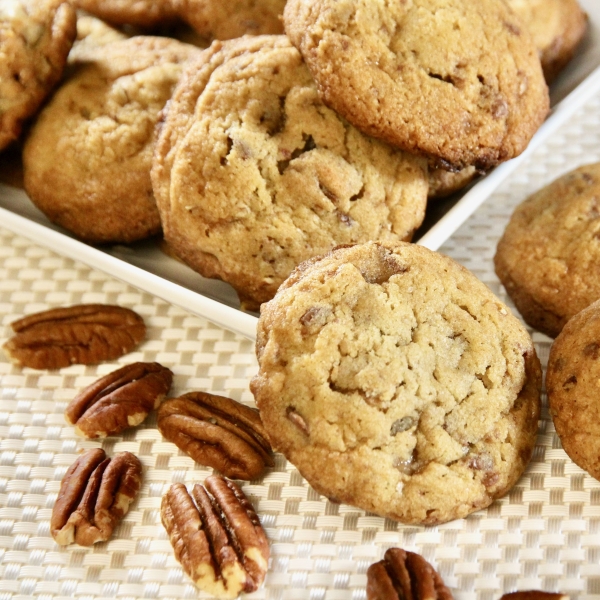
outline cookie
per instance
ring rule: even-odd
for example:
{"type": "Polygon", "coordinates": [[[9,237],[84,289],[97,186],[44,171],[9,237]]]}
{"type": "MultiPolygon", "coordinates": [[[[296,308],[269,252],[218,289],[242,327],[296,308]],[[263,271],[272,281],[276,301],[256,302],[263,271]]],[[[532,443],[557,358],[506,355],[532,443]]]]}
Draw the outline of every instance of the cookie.
{"type": "Polygon", "coordinates": [[[88,51],[86,57],[74,74],[58,91],[40,114],[25,143],[23,155],[25,189],[34,203],[53,222],[69,230],[79,238],[91,243],[132,242],[160,232],[160,218],[152,192],[150,173],[155,128],[161,110],[169,98],[187,59],[200,50],[170,39],[141,36],[96,47],[95,60],[89,60],[94,52],[88,51]]]}
{"type": "Polygon", "coordinates": [[[462,168],[472,166],[485,170],[522,152],[548,113],[549,99],[538,56],[532,41],[503,0],[479,0],[475,2],[460,0],[418,0],[389,3],[382,0],[288,0],[284,13],[285,31],[301,52],[317,82],[322,99],[365,133],[378,137],[405,150],[429,156],[439,167],[462,168]]]}
{"type": "Polygon", "coordinates": [[[552,337],[558,334],[570,318],[600,297],[600,279],[597,275],[600,267],[600,163],[581,167],[559,178],[528,198],[516,208],[498,245],[494,260],[496,273],[525,321],[536,329],[552,337]]]}
{"type": "Polygon", "coordinates": [[[575,463],[595,478],[600,480],[600,437],[597,432],[600,414],[600,402],[598,396],[598,382],[600,378],[600,301],[596,301],[570,319],[564,327],[551,347],[546,377],[546,386],[550,411],[556,431],[566,452],[575,463]]]}
{"type": "Polygon", "coordinates": [[[552,82],[559,73],[572,58],[587,29],[587,16],[580,6],[577,0],[508,0],[508,4],[521,20],[532,36],[539,53],[541,62],[545,77],[548,83],[552,82]]]}
{"type": "Polygon", "coordinates": [[[478,173],[476,167],[467,167],[456,172],[452,172],[439,168],[434,168],[430,169],[428,174],[429,184],[428,199],[444,198],[464,188],[476,177],[478,173]]]}
{"type": "Polygon", "coordinates": [[[0,151],[20,135],[24,121],[36,113],[42,103],[62,75],[68,54],[76,35],[76,15],[69,3],[63,0],[0,0],[0,151]]]}
{"type": "Polygon", "coordinates": [[[78,8],[82,9],[110,23],[118,25],[132,25],[145,28],[157,26],[174,21],[177,17],[177,13],[173,4],[173,0],[73,0],[73,4],[78,8]]]}
{"type": "Polygon", "coordinates": [[[239,37],[246,34],[252,35],[267,34],[283,34],[282,15],[286,0],[232,0],[225,2],[218,0],[173,0],[176,4],[178,14],[187,22],[201,35],[209,39],[227,40],[239,37]]]}
{"type": "Polygon", "coordinates": [[[508,491],[522,473],[533,451],[540,408],[540,367],[531,338],[518,320],[474,275],[450,259],[418,245],[405,243],[387,244],[373,242],[338,249],[300,265],[282,285],[274,299],[261,307],[256,346],[259,371],[250,384],[273,448],[283,453],[317,491],[328,497],[409,524],[435,524],[462,517],[484,507],[508,491]]]}
{"type": "Polygon", "coordinates": [[[342,243],[354,243],[375,239],[390,241],[409,239],[424,217],[427,191],[426,162],[364,135],[321,102],[314,83],[299,53],[284,36],[247,36],[234,41],[216,42],[186,71],[172,98],[157,142],[152,177],[166,242],[187,264],[206,277],[219,277],[234,286],[245,308],[254,309],[274,295],[279,285],[300,262],[342,243]]]}
{"type": "Polygon", "coordinates": [[[100,46],[128,39],[130,36],[95,17],[81,13],[77,18],[77,35],[68,57],[68,64],[75,65],[88,61],[92,62],[97,59],[100,46]]]}

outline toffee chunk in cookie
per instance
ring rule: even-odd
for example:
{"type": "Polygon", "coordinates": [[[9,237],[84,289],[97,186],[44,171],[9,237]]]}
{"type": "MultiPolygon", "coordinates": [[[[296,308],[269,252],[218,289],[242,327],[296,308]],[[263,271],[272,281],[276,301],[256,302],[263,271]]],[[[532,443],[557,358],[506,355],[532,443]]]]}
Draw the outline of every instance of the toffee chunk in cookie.
{"type": "Polygon", "coordinates": [[[484,170],[521,153],[546,116],[549,104],[548,93],[535,47],[529,35],[503,0],[417,0],[391,3],[381,0],[289,0],[284,11],[285,29],[293,44],[299,48],[318,85],[323,100],[365,133],[378,137],[405,150],[425,155],[436,161],[436,166],[459,168],[474,166],[484,170]]]}
{"type": "Polygon", "coordinates": [[[117,25],[132,25],[142,27],[155,27],[173,21],[178,17],[174,4],[174,0],[73,0],[74,5],[110,23],[117,25]]]}
{"type": "Polygon", "coordinates": [[[576,464],[596,478],[600,480],[600,436],[598,431],[600,420],[600,399],[598,393],[598,382],[600,378],[600,301],[596,301],[569,320],[551,347],[546,378],[546,385],[551,416],[565,451],[576,464]]]}
{"type": "Polygon", "coordinates": [[[538,50],[546,81],[550,84],[573,57],[587,29],[587,16],[579,4],[578,0],[508,0],[508,4],[521,20],[532,36],[535,45],[538,50]]]}
{"type": "Polygon", "coordinates": [[[141,36],[106,44],[88,44],[84,50],[77,48],[76,54],[83,60],[72,77],[60,88],[40,114],[25,144],[23,156],[25,189],[32,200],[49,219],[67,229],[83,240],[93,243],[132,242],[160,232],[160,218],[152,192],[150,172],[154,143],[154,132],[159,116],[181,74],[185,61],[200,50],[167,38],[141,36]]]}
{"type": "Polygon", "coordinates": [[[534,448],[540,405],[541,370],[530,336],[521,324],[477,277],[450,259],[418,245],[403,243],[391,244],[371,243],[341,248],[301,264],[283,284],[274,299],[261,307],[256,348],[260,371],[250,384],[272,445],[291,461],[318,493],[409,524],[435,524],[462,517],[484,507],[509,490],[522,473],[534,448]]]}
{"type": "Polygon", "coordinates": [[[179,15],[187,22],[201,35],[209,39],[228,40],[246,35],[277,34],[283,34],[282,15],[286,0],[228,0],[224,2],[220,0],[173,0],[176,4],[179,15]]]}
{"type": "Polygon", "coordinates": [[[336,246],[379,239],[388,241],[409,239],[424,217],[427,191],[426,162],[364,135],[321,102],[312,79],[298,52],[284,36],[249,36],[227,42],[216,42],[186,71],[171,100],[157,144],[152,173],[154,189],[163,224],[164,235],[172,250],[202,275],[224,279],[235,288],[246,308],[256,308],[274,295],[279,285],[300,262],[336,246]]]}
{"type": "Polygon", "coordinates": [[[0,151],[20,135],[24,121],[35,113],[61,76],[70,50],[76,35],[76,17],[74,9],[65,0],[0,0],[0,151]]]}
{"type": "Polygon", "coordinates": [[[556,336],[570,318],[600,297],[600,162],[581,167],[559,178],[528,198],[516,208],[498,245],[494,261],[497,274],[524,320],[534,328],[552,337],[556,336]]]}

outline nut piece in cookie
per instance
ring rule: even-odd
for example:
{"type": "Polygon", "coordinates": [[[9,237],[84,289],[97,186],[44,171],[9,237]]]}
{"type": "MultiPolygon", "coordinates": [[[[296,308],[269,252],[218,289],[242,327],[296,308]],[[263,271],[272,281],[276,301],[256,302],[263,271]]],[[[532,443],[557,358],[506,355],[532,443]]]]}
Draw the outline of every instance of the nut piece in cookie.
{"type": "Polygon", "coordinates": [[[520,154],[548,114],[549,96],[536,49],[529,35],[503,0],[414,0],[410,2],[388,2],[384,0],[288,0],[284,12],[285,29],[293,44],[299,49],[316,81],[320,95],[324,102],[364,132],[405,150],[427,156],[441,167],[463,168],[471,165],[484,170],[520,154]]]}
{"type": "Polygon", "coordinates": [[[186,21],[202,36],[208,39],[226,40],[240,37],[244,35],[279,34],[283,33],[282,15],[286,0],[229,0],[225,2],[218,0],[173,0],[181,17],[186,21]]]}
{"type": "Polygon", "coordinates": [[[199,588],[218,598],[234,598],[243,592],[249,593],[258,589],[265,577],[270,552],[267,538],[253,507],[236,483],[219,476],[210,476],[203,485],[195,484],[191,496],[183,484],[174,484],[163,497],[161,507],[161,518],[175,552],[175,556],[185,571],[199,588]]]}
{"type": "Polygon", "coordinates": [[[154,133],[160,112],[169,98],[187,59],[200,51],[195,47],[166,38],[138,36],[129,39],[103,44],[83,43],[83,48],[77,46],[72,65],[74,74],[56,93],[40,114],[26,141],[23,154],[25,189],[34,203],[51,220],[89,243],[132,242],[160,232],[160,218],[152,192],[150,172],[154,143],[154,133]]]}
{"type": "Polygon", "coordinates": [[[427,188],[426,162],[361,133],[320,101],[315,84],[301,57],[285,36],[246,37],[226,42],[215,42],[185,72],[167,109],[154,156],[152,179],[166,240],[177,255],[203,276],[223,279],[236,289],[245,309],[258,309],[260,304],[272,298],[280,284],[300,262],[339,245],[376,240],[396,241],[409,240],[425,215],[427,188]]]}
{"type": "Polygon", "coordinates": [[[600,301],[597,301],[570,319],[556,339],[551,347],[546,377],[546,386],[550,411],[556,430],[565,451],[576,464],[600,481],[600,438],[598,431],[600,420],[600,400],[598,394],[598,383],[600,379],[600,301]]]}
{"type": "Polygon", "coordinates": [[[435,569],[421,555],[396,548],[391,548],[386,551],[384,559],[370,566],[367,572],[367,600],[453,600],[453,596],[435,569]]]}
{"type": "Polygon", "coordinates": [[[496,272],[518,310],[529,325],[552,337],[556,336],[570,318],[600,297],[600,175],[600,162],[581,167],[559,178],[529,197],[515,209],[498,245],[494,261],[496,272]]]}
{"type": "Polygon", "coordinates": [[[86,546],[109,539],[115,527],[128,511],[140,488],[142,476],[142,467],[138,458],[129,452],[118,453],[110,460],[102,449],[91,449],[81,455],[69,469],[62,481],[60,490],[52,512],[50,527],[52,536],[59,545],[75,543],[86,546]]]}
{"type": "Polygon", "coordinates": [[[587,28],[587,16],[577,0],[506,0],[510,7],[519,18],[531,35],[539,54],[546,82],[551,83],[572,58],[584,36],[587,28]]]}
{"type": "Polygon", "coordinates": [[[174,0],[72,0],[73,5],[99,18],[115,25],[131,25],[143,28],[149,28],[166,24],[175,20],[177,15],[174,5],[174,0]]]}
{"type": "Polygon", "coordinates": [[[149,363],[137,362],[123,367],[106,375],[80,392],[69,404],[65,412],[66,421],[75,426],[76,434],[89,438],[104,437],[118,433],[127,428],[136,426],[143,422],[151,410],[158,407],[170,389],[173,375],[169,369],[157,363],[149,363]]]}
{"type": "Polygon", "coordinates": [[[60,78],[76,34],[76,14],[69,2],[62,0],[0,0],[0,151],[20,135],[23,122],[34,114],[60,78]]]}
{"type": "Polygon", "coordinates": [[[169,399],[162,404],[158,412],[158,427],[163,436],[174,444],[200,464],[215,468],[228,477],[249,480],[260,476],[267,466],[274,466],[272,451],[258,411],[228,398],[201,392],[190,392],[178,398],[169,399]]]}
{"type": "Polygon", "coordinates": [[[145,337],[146,329],[143,319],[134,311],[118,306],[98,304],[87,304],[47,310],[21,318],[10,324],[16,334],[3,345],[3,349],[13,363],[19,366],[37,369],[57,369],[74,364],[94,364],[104,361],[113,360],[133,350],[145,337]]]}
{"type": "Polygon", "coordinates": [[[535,443],[540,406],[541,371],[532,340],[518,319],[471,273],[447,257],[412,243],[371,243],[336,249],[299,266],[280,288],[273,300],[261,306],[256,348],[259,370],[250,385],[273,448],[285,454],[318,493],[404,523],[431,525],[463,517],[490,504],[513,486],[529,462],[535,443]]]}

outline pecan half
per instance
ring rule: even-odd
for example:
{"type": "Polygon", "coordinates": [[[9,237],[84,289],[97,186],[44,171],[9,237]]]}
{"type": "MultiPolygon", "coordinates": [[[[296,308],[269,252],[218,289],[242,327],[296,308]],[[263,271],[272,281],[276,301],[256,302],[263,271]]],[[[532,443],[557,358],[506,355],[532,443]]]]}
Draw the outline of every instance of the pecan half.
{"type": "Polygon", "coordinates": [[[569,600],[569,596],[565,594],[552,592],[547,592],[539,590],[528,590],[524,591],[520,591],[504,594],[499,600],[569,600]]]}
{"type": "Polygon", "coordinates": [[[201,392],[192,392],[163,402],[158,411],[158,427],[164,437],[175,444],[198,463],[215,468],[226,476],[239,479],[250,480],[260,475],[266,467],[274,464],[271,448],[258,411],[228,398],[201,392]]]}
{"type": "Polygon", "coordinates": [[[266,535],[252,506],[242,491],[235,483],[220,476],[215,475],[206,479],[204,486],[196,483],[190,495],[184,484],[173,484],[163,497],[161,507],[161,519],[170,539],[176,558],[198,587],[219,598],[234,598],[242,592],[251,592],[258,589],[265,577],[270,552],[266,535]]]}
{"type": "Polygon", "coordinates": [[[171,387],[173,374],[169,369],[157,363],[137,362],[123,367],[106,375],[80,392],[66,408],[65,415],[67,422],[75,426],[76,433],[88,438],[97,438],[118,433],[129,427],[133,427],[141,423],[152,409],[157,408],[171,387]]]}
{"type": "Polygon", "coordinates": [[[131,310],[117,306],[97,304],[90,304],[53,309],[30,315],[13,322],[11,326],[16,335],[6,342],[3,348],[13,363],[19,366],[31,367],[37,369],[58,369],[75,363],[82,364],[94,364],[102,361],[115,359],[131,351],[144,338],[146,329],[142,318],[131,310]]]}
{"type": "Polygon", "coordinates": [[[367,600],[452,600],[453,596],[433,567],[421,555],[396,548],[386,550],[383,560],[371,565],[367,571],[367,600]]]}
{"type": "Polygon", "coordinates": [[[135,498],[141,486],[141,463],[136,456],[128,452],[117,453],[111,461],[102,449],[91,449],[81,455],[69,469],[62,481],[59,493],[51,516],[51,533],[56,542],[61,545],[67,545],[74,542],[83,546],[88,546],[100,541],[109,540],[114,528],[127,512],[131,503],[135,498]]]}

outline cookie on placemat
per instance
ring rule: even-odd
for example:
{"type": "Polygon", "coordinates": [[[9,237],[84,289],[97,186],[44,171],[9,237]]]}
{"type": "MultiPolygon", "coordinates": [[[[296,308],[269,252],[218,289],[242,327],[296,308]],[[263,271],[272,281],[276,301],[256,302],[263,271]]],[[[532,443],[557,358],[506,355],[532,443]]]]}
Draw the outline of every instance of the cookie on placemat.
{"type": "Polygon", "coordinates": [[[76,35],[76,17],[74,9],[65,0],[0,0],[0,150],[20,135],[23,122],[34,114],[53,87],[61,77],[68,54],[76,35]]]}
{"type": "Polygon", "coordinates": [[[544,74],[547,82],[551,82],[572,58],[587,29],[587,16],[581,8],[577,0],[508,0],[509,5],[521,20],[532,36],[539,53],[544,74]]]}
{"type": "Polygon", "coordinates": [[[249,36],[227,42],[216,42],[186,71],[171,100],[157,144],[152,174],[154,189],[162,219],[165,238],[176,253],[203,276],[221,278],[234,286],[246,308],[256,308],[274,295],[279,285],[300,262],[336,246],[378,239],[388,241],[409,239],[424,217],[427,191],[426,163],[423,159],[407,154],[359,132],[320,101],[313,81],[299,54],[284,36],[249,36]]]}
{"type": "Polygon", "coordinates": [[[550,410],[556,431],[561,440],[564,450],[575,463],[594,477],[600,480],[600,438],[599,434],[600,412],[600,400],[598,394],[598,383],[600,379],[600,301],[596,301],[569,320],[551,347],[546,378],[546,385],[550,410]]]}
{"type": "Polygon", "coordinates": [[[581,167],[561,177],[531,196],[516,208],[498,245],[494,261],[497,274],[525,321],[535,328],[554,338],[570,318],[600,297],[600,163],[581,167]]]}
{"type": "Polygon", "coordinates": [[[151,27],[161,25],[175,20],[177,16],[173,0],[73,0],[74,5],[108,22],[118,25],[132,25],[142,27],[151,27]]]}
{"type": "Polygon", "coordinates": [[[389,3],[382,0],[289,0],[284,11],[285,28],[292,41],[300,50],[317,82],[320,94],[326,103],[363,131],[404,149],[429,156],[440,166],[449,165],[458,168],[472,165],[485,169],[520,154],[547,115],[549,103],[548,93],[535,47],[527,32],[521,31],[517,19],[502,0],[479,0],[475,2],[460,0],[419,0],[389,3]]]}
{"type": "Polygon", "coordinates": [[[300,265],[280,288],[273,301],[262,305],[257,334],[258,374],[250,384],[273,447],[283,453],[317,491],[329,497],[405,523],[433,524],[463,517],[486,506],[509,490],[524,470],[534,448],[540,404],[540,367],[531,338],[518,320],[475,276],[450,259],[415,244],[371,243],[338,249],[300,265]]]}
{"type": "Polygon", "coordinates": [[[173,0],[176,4],[179,15],[186,21],[201,35],[209,39],[227,40],[239,37],[246,34],[252,35],[267,34],[279,34],[283,33],[282,15],[286,0],[213,0],[173,0]]]}
{"type": "Polygon", "coordinates": [[[25,188],[32,201],[54,222],[74,233],[78,237],[91,243],[130,242],[158,233],[160,229],[160,218],[152,192],[150,172],[154,141],[154,131],[161,109],[170,97],[182,71],[184,62],[199,50],[194,47],[166,38],[140,36],[87,49],[83,54],[84,60],[72,78],[63,85],[40,114],[26,142],[23,155],[25,188]]]}

